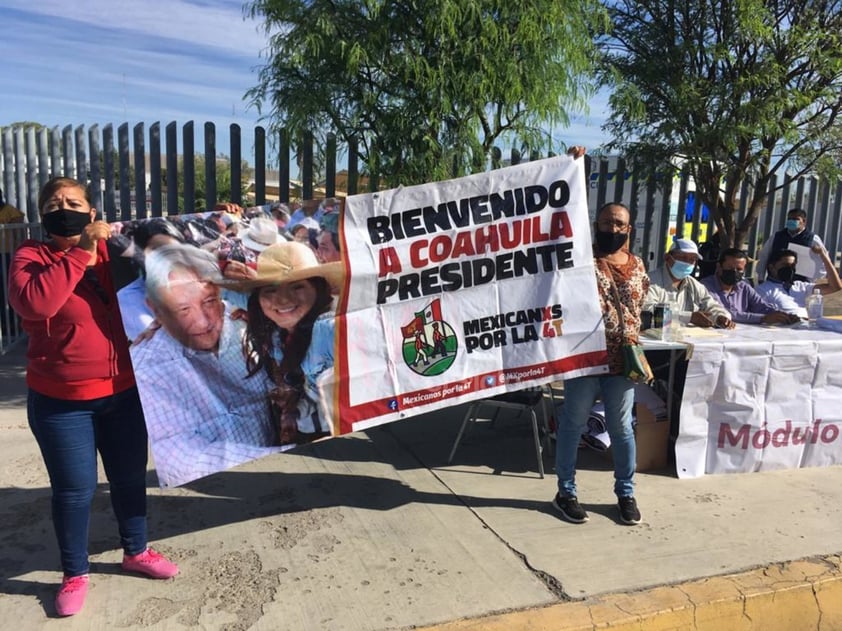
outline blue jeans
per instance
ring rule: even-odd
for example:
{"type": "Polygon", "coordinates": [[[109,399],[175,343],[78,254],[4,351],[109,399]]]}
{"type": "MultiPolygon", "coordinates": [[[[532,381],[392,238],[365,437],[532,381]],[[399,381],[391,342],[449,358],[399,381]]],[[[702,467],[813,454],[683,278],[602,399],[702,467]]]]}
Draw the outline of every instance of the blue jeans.
{"type": "Polygon", "coordinates": [[[62,568],[66,577],[87,574],[89,567],[87,547],[91,504],[97,484],[97,451],[99,451],[109,483],[111,503],[117,519],[122,546],[126,554],[137,554],[145,550],[147,543],[146,518],[146,489],[147,435],[143,413],[136,387],[118,394],[88,401],[74,401],[50,398],[30,389],[28,393],[28,417],[30,426],[39,446],[49,475],[52,492],[52,517],[60,551],[62,568]]]}
{"type": "Polygon", "coordinates": [[[605,407],[605,421],[610,438],[615,472],[614,492],[619,497],[632,496],[634,491],[634,475],[636,464],[636,447],[632,424],[632,408],[634,401],[633,383],[622,376],[589,376],[564,380],[564,402],[558,419],[556,453],[556,470],[560,496],[567,497],[577,495],[575,481],[576,463],[580,436],[584,433],[591,408],[601,392],[605,407]]]}

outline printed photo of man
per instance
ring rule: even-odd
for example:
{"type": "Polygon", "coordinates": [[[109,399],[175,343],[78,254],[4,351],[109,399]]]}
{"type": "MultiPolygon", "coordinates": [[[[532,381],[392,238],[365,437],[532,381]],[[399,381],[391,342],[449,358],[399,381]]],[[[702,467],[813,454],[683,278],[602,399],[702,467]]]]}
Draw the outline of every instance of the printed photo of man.
{"type": "Polygon", "coordinates": [[[153,250],[146,259],[146,284],[147,300],[160,329],[148,331],[130,349],[159,479],[163,486],[174,486],[280,450],[273,446],[276,442],[267,396],[272,384],[264,372],[248,377],[242,347],[246,321],[231,318],[231,309],[220,297],[220,288],[213,283],[222,277],[214,254],[190,245],[172,244],[153,250]]]}

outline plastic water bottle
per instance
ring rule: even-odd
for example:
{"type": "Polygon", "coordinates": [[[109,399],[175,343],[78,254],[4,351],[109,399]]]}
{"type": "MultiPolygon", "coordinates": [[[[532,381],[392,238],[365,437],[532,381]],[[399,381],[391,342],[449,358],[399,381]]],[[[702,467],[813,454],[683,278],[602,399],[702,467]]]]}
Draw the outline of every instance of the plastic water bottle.
{"type": "Polygon", "coordinates": [[[812,295],[808,296],[805,303],[808,319],[808,323],[809,327],[816,327],[817,320],[823,316],[823,297],[819,288],[815,288],[812,295]]]}
{"type": "Polygon", "coordinates": [[[671,314],[671,322],[669,339],[674,342],[678,342],[682,341],[683,335],[682,333],[683,327],[680,320],[680,306],[678,300],[675,299],[670,302],[671,314]]]}

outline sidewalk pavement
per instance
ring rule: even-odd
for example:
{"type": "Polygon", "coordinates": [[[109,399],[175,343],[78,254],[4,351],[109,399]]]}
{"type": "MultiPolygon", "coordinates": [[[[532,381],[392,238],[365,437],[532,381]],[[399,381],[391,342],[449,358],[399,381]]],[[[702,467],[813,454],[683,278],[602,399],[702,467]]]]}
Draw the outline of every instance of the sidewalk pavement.
{"type": "Polygon", "coordinates": [[[5,627],[83,629],[93,628],[335,630],[434,628],[442,630],[581,629],[758,629],[763,630],[842,629],[842,466],[679,480],[669,471],[639,474],[637,495],[644,520],[638,527],[618,523],[608,455],[583,451],[579,476],[580,498],[592,517],[586,525],[563,523],[549,506],[556,489],[550,454],[546,458],[548,477],[539,480],[528,422],[511,418],[476,426],[460,446],[452,465],[445,464],[464,409],[450,408],[255,461],[177,489],[159,490],[152,467],[148,475],[150,535],[156,548],[180,563],[181,575],[170,581],[153,581],[121,573],[118,540],[104,479],[95,500],[90,532],[91,588],[82,613],[58,623],[51,603],[59,577],[46,473],[26,423],[23,348],[0,357],[0,579],[0,619],[5,627]]]}

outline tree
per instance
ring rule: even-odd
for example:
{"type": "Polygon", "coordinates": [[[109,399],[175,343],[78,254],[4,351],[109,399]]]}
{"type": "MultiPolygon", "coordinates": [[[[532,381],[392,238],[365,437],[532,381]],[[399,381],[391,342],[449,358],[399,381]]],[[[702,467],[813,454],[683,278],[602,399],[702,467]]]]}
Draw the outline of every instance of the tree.
{"type": "MultiPolygon", "coordinates": [[[[111,164],[113,165],[111,174],[105,174],[105,159],[106,155],[103,149],[100,150],[98,155],[99,163],[103,172],[101,177],[106,178],[111,177],[114,184],[114,188],[119,191],[121,187],[121,170],[120,166],[119,153],[116,149],[112,147],[110,153],[111,164]]],[[[128,180],[128,184],[129,190],[134,190],[135,186],[135,172],[131,159],[126,166],[126,176],[128,180]]]]}
{"type": "Polygon", "coordinates": [[[836,175],[842,156],[842,126],[839,116],[842,105],[842,0],[617,0],[608,6],[614,29],[604,43],[603,78],[616,87],[610,99],[612,118],[604,127],[614,138],[611,145],[641,162],[677,160],[688,169],[703,202],[709,206],[719,231],[720,245],[745,245],[748,233],[763,209],[773,175],[794,168],[794,177],[810,172],[828,176],[836,175]],[[745,183],[751,191],[745,214],[739,217],[738,195],[745,183]]]}
{"type": "MultiPolygon", "coordinates": [[[[205,157],[201,155],[194,155],[194,162],[194,208],[185,208],[183,193],[185,185],[184,176],[184,161],[182,156],[178,160],[177,180],[179,193],[178,204],[178,213],[191,213],[203,210],[212,210],[207,208],[206,191],[205,157]]],[[[216,160],[216,201],[228,201],[232,199],[231,163],[229,156],[219,155],[216,160]]],[[[246,199],[248,181],[253,171],[246,161],[241,161],[240,199],[246,199]]],[[[167,172],[162,169],[163,187],[167,185],[167,172]]]]}
{"type": "Polygon", "coordinates": [[[494,0],[254,0],[245,6],[252,18],[262,19],[270,41],[268,61],[259,71],[259,83],[246,94],[275,128],[286,128],[293,139],[310,130],[320,142],[330,130],[340,139],[357,141],[361,158],[372,174],[379,174],[387,185],[418,183],[484,169],[495,141],[508,140],[541,150],[550,142],[545,128],[568,123],[568,112],[583,108],[591,91],[587,73],[593,69],[593,33],[604,26],[605,12],[596,0],[534,0],[528,3],[494,0]]]}

